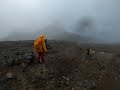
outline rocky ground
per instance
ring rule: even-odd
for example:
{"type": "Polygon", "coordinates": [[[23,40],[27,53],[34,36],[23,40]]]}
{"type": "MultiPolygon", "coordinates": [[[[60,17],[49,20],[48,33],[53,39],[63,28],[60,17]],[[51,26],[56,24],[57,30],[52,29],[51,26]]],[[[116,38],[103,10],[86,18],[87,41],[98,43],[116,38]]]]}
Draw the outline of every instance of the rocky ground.
{"type": "Polygon", "coordinates": [[[8,41],[10,42],[0,42],[0,90],[120,90],[120,86],[119,88],[120,82],[120,59],[119,48],[115,46],[114,47],[110,46],[109,47],[104,45],[76,44],[76,43],[61,41],[48,41],[49,45],[53,48],[48,49],[48,51],[45,56],[46,64],[44,65],[36,63],[35,59],[35,55],[33,52],[33,41],[18,41],[14,42],[8,41]],[[96,52],[90,56],[88,56],[86,50],[89,46],[96,49],[96,52]],[[23,73],[23,69],[25,68],[26,66],[26,68],[23,73]],[[34,62],[29,63],[31,62],[30,61],[34,60],[34,62]]]}

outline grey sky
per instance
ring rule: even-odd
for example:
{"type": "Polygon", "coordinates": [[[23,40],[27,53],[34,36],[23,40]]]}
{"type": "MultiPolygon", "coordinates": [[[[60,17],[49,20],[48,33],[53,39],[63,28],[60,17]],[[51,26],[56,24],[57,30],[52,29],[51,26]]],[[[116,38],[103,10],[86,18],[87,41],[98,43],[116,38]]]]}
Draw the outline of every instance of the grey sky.
{"type": "Polygon", "coordinates": [[[75,24],[76,24],[78,20],[80,20],[85,17],[89,17],[93,19],[93,26],[92,30],[87,31],[86,33],[91,36],[91,35],[96,34],[95,37],[108,38],[115,40],[119,37],[120,31],[120,9],[120,0],[0,0],[0,29],[1,33],[0,34],[0,38],[4,37],[14,32],[29,32],[36,31],[48,25],[55,23],[61,23],[67,31],[72,31],[76,32],[74,28],[76,27],[75,24]]]}

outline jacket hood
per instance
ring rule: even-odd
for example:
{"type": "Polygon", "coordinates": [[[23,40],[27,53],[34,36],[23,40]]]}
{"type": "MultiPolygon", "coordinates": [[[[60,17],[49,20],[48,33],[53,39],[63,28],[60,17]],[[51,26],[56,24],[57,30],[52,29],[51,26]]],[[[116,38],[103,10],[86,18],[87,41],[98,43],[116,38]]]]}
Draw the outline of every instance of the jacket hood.
{"type": "Polygon", "coordinates": [[[44,41],[45,40],[45,36],[44,35],[40,35],[40,38],[44,41]]]}

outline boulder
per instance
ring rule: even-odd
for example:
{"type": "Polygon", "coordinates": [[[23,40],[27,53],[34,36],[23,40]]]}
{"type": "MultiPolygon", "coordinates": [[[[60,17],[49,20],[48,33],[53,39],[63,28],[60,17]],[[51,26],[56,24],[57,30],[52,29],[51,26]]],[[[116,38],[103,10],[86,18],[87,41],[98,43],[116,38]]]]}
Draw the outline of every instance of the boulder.
{"type": "Polygon", "coordinates": [[[86,80],[82,82],[81,85],[86,88],[89,89],[93,89],[97,87],[97,83],[96,80],[86,80]]]}

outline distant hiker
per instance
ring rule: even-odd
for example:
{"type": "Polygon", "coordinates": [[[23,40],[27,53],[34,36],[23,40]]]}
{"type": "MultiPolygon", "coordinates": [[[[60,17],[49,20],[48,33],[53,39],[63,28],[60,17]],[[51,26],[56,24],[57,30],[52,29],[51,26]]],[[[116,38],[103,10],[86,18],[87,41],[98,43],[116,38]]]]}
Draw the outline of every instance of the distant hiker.
{"type": "Polygon", "coordinates": [[[37,62],[40,63],[40,58],[42,61],[42,63],[45,63],[44,56],[45,52],[47,51],[45,41],[45,36],[44,35],[40,35],[40,37],[35,40],[34,43],[34,50],[37,54],[38,55],[37,58],[37,62]]]}
{"type": "Polygon", "coordinates": [[[45,44],[47,44],[47,39],[45,39],[45,44]]]}
{"type": "Polygon", "coordinates": [[[92,54],[96,53],[94,52],[96,51],[90,48],[87,48],[87,56],[88,54],[91,58],[92,54]]]}
{"type": "Polygon", "coordinates": [[[90,50],[92,49],[88,48],[87,49],[87,55],[90,55],[90,50]]]}
{"type": "Polygon", "coordinates": [[[51,49],[51,47],[48,43],[48,41],[49,40],[45,39],[46,48],[49,49],[51,49]]]}

